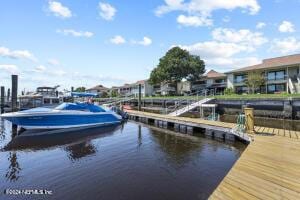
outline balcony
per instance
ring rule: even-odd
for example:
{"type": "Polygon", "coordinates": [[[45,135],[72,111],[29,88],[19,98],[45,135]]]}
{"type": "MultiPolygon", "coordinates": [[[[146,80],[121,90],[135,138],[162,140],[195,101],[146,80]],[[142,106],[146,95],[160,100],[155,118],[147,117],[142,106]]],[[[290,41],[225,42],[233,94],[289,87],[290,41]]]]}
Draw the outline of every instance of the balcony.
{"type": "Polygon", "coordinates": [[[191,87],[192,90],[197,90],[206,88],[207,84],[193,84],[191,87]]]}

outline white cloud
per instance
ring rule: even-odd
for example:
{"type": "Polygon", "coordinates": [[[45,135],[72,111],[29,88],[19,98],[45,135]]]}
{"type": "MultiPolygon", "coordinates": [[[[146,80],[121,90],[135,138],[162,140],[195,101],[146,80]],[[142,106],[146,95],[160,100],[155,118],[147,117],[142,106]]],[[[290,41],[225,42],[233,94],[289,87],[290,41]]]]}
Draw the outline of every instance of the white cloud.
{"type": "Polygon", "coordinates": [[[138,44],[142,45],[147,46],[152,44],[152,40],[148,37],[146,36],[142,38],[144,39],[142,40],[137,42],[137,44],[138,44]]]}
{"type": "Polygon", "coordinates": [[[70,29],[65,29],[63,30],[58,30],[55,32],[60,33],[66,35],[70,35],[76,37],[84,37],[89,38],[93,36],[94,34],[94,33],[87,31],[77,31],[70,29]]]}
{"type": "Polygon", "coordinates": [[[206,58],[220,58],[218,57],[224,58],[228,58],[234,55],[244,51],[248,51],[247,47],[233,43],[229,43],[213,41],[207,41],[205,42],[201,42],[190,45],[179,45],[179,47],[180,47],[187,50],[193,54],[205,57],[206,58]]]}
{"type": "Polygon", "coordinates": [[[268,39],[264,37],[262,33],[258,32],[253,32],[247,29],[236,30],[232,29],[222,28],[217,28],[212,31],[212,38],[218,41],[232,43],[238,43],[245,46],[250,50],[255,50],[255,48],[262,45],[268,41],[268,39]]]}
{"type": "Polygon", "coordinates": [[[37,60],[32,53],[27,50],[11,50],[8,48],[4,47],[0,47],[0,56],[5,57],[7,57],[15,59],[27,59],[32,61],[36,61],[37,60]]]}
{"type": "Polygon", "coordinates": [[[265,27],[266,25],[266,23],[262,22],[258,22],[256,26],[256,29],[261,29],[265,27]]]}
{"type": "Polygon", "coordinates": [[[212,58],[204,59],[207,65],[212,66],[219,66],[221,71],[235,69],[237,68],[254,65],[259,63],[262,61],[255,57],[245,57],[241,58],[239,57],[237,58],[233,57],[235,58],[229,57],[231,58],[212,58]],[[226,67],[226,69],[223,68],[226,67]]]}
{"type": "Polygon", "coordinates": [[[34,70],[36,72],[45,72],[47,68],[45,66],[41,65],[37,66],[34,70]]]}
{"type": "Polygon", "coordinates": [[[274,39],[270,49],[271,51],[278,52],[283,53],[281,54],[294,53],[300,51],[300,41],[298,40],[294,37],[286,37],[288,38],[280,39],[274,39]]]}
{"type": "Polygon", "coordinates": [[[54,1],[49,1],[49,11],[52,12],[55,16],[63,18],[68,18],[72,17],[72,13],[70,9],[67,7],[63,6],[60,2],[54,1]]]}
{"type": "Polygon", "coordinates": [[[61,64],[60,63],[59,60],[55,59],[48,59],[47,63],[53,66],[57,66],[61,64]]]}
{"type": "Polygon", "coordinates": [[[201,26],[211,26],[212,24],[212,20],[206,17],[192,16],[179,15],[177,18],[177,22],[180,24],[184,25],[185,26],[192,26],[196,27],[201,26]]]}
{"type": "Polygon", "coordinates": [[[20,72],[19,68],[15,65],[5,64],[0,64],[0,70],[4,70],[6,72],[10,74],[19,74],[20,72]]]}
{"type": "Polygon", "coordinates": [[[117,45],[126,43],[126,41],[122,36],[118,35],[114,36],[114,37],[110,39],[110,42],[117,45]]]}
{"type": "Polygon", "coordinates": [[[99,13],[102,18],[106,20],[113,20],[115,15],[117,11],[116,8],[115,8],[111,5],[107,3],[99,2],[99,8],[100,12],[99,13]]]}
{"type": "Polygon", "coordinates": [[[254,56],[239,57],[241,53],[247,53],[253,51],[248,46],[237,43],[231,42],[209,41],[204,41],[206,42],[201,42],[189,45],[176,45],[189,51],[191,54],[200,56],[204,60],[208,67],[211,67],[218,70],[222,71],[226,71],[231,70],[238,67],[247,66],[259,63],[259,59],[254,56]]]}
{"type": "Polygon", "coordinates": [[[227,10],[233,10],[239,8],[244,10],[242,11],[246,11],[251,14],[256,14],[260,9],[260,7],[257,1],[258,0],[191,0],[188,2],[183,1],[185,0],[165,0],[165,4],[160,6],[155,10],[155,15],[160,16],[166,13],[173,11],[181,11],[186,13],[190,15],[191,16],[197,16],[201,18],[202,19],[211,20],[211,16],[213,11],[224,9],[227,10]]]}
{"type": "Polygon", "coordinates": [[[279,31],[284,33],[287,32],[295,32],[295,30],[294,26],[291,22],[287,21],[283,21],[279,26],[278,29],[279,31]]]}
{"type": "Polygon", "coordinates": [[[184,49],[188,50],[191,54],[198,55],[204,60],[207,65],[207,67],[211,67],[218,70],[223,72],[226,71],[231,70],[235,68],[253,65],[257,64],[261,61],[254,56],[237,57],[240,53],[248,51],[247,47],[238,44],[232,43],[228,43],[213,41],[208,41],[206,42],[197,43],[195,44],[186,46],[180,45],[179,46],[184,49]]]}

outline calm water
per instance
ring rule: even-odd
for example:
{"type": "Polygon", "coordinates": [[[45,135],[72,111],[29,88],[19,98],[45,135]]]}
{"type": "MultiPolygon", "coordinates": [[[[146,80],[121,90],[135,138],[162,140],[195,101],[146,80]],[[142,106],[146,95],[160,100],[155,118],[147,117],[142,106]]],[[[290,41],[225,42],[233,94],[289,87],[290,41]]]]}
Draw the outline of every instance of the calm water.
{"type": "Polygon", "coordinates": [[[23,136],[26,132],[12,139],[11,125],[7,122],[0,121],[1,125],[0,140],[0,190],[0,199],[16,199],[16,196],[3,195],[4,189],[43,189],[52,190],[53,194],[48,196],[18,196],[18,199],[42,199],[100,199],[104,200],[125,199],[147,199],[207,199],[238,158],[245,147],[241,143],[227,144],[209,139],[166,132],[158,129],[130,122],[116,127],[102,128],[59,134],[39,136],[23,136]]]}

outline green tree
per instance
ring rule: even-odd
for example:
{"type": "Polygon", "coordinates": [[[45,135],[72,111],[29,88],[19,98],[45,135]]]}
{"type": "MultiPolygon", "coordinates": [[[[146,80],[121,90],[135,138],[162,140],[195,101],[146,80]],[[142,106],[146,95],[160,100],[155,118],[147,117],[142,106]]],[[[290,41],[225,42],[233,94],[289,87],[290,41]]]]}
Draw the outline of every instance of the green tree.
{"type": "Polygon", "coordinates": [[[109,95],[108,94],[106,91],[103,91],[101,94],[101,98],[108,98],[109,95]]]}
{"type": "Polygon", "coordinates": [[[160,58],[158,66],[151,71],[149,82],[152,84],[159,84],[163,82],[168,83],[177,83],[183,79],[187,79],[189,81],[193,81],[199,79],[205,71],[205,65],[204,61],[200,59],[200,57],[195,55],[191,55],[187,50],[184,50],[179,47],[174,47],[168,51],[162,58],[160,58]]]}
{"type": "Polygon", "coordinates": [[[260,86],[265,84],[265,79],[264,75],[260,72],[259,71],[255,71],[253,72],[249,72],[246,79],[245,84],[247,85],[249,92],[249,93],[253,93],[253,95],[260,86]]]}
{"type": "Polygon", "coordinates": [[[119,95],[117,90],[112,90],[111,93],[111,97],[118,97],[118,95],[119,95]]]}
{"type": "Polygon", "coordinates": [[[75,89],[75,92],[85,92],[86,90],[86,88],[82,86],[83,87],[79,87],[75,89]]]}

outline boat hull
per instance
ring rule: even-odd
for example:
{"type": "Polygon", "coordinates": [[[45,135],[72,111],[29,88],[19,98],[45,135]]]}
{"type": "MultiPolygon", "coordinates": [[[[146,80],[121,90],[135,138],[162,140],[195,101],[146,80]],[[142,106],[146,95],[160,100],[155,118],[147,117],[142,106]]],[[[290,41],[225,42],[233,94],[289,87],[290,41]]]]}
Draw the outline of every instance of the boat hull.
{"type": "Polygon", "coordinates": [[[120,123],[122,119],[118,116],[112,113],[105,112],[105,113],[80,114],[71,113],[69,114],[58,113],[56,115],[55,113],[49,114],[27,115],[8,116],[4,116],[3,118],[13,123],[26,129],[59,129],[70,128],[83,127],[98,126],[112,124],[116,124],[120,123]]]}

